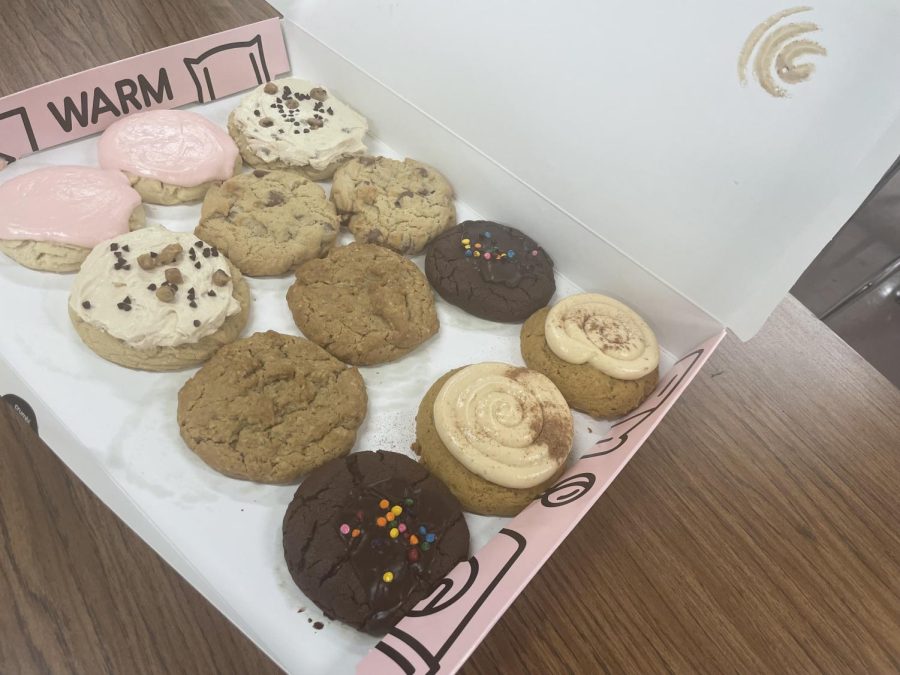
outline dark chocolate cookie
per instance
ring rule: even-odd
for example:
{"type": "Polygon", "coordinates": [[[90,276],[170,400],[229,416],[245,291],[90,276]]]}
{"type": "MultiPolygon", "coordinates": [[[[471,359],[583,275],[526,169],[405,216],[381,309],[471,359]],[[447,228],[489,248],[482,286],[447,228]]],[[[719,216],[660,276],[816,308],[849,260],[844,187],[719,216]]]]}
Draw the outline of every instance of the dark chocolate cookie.
{"type": "Polygon", "coordinates": [[[517,229],[488,221],[466,221],[436,238],[427,249],[425,263],[425,275],[439,295],[449,302],[478,317],[501,322],[521,322],[549,302],[555,291],[555,284],[552,260],[535,241],[517,229]]]}
{"type": "Polygon", "coordinates": [[[425,597],[454,566],[468,557],[469,533],[458,501],[439,480],[414,460],[395,452],[359,452],[330,462],[310,473],[296,492],[283,521],[283,542],[286,562],[296,584],[329,618],[337,619],[371,634],[383,634],[425,597]]]}

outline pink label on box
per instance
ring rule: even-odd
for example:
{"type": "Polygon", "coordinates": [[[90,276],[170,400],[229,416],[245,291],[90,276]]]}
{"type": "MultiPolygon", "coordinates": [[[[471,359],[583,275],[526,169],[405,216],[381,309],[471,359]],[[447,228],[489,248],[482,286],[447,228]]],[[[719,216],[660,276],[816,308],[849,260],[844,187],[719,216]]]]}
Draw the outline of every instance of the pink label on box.
{"type": "Polygon", "coordinates": [[[564,475],[559,481],[525,509],[470,559],[454,568],[429,596],[396,625],[358,665],[357,674],[364,675],[451,673],[458,669],[528,582],[602,494],[675,402],[725,335],[724,330],[676,362],[646,402],[636,410],[613,425],[608,436],[591,447],[564,475]]]}
{"type": "Polygon", "coordinates": [[[122,116],[141,110],[172,108],[195,102],[207,102],[266,82],[290,68],[279,19],[274,18],[143,54],[53,81],[0,99],[0,168],[28,154],[101,131],[122,116]]]}

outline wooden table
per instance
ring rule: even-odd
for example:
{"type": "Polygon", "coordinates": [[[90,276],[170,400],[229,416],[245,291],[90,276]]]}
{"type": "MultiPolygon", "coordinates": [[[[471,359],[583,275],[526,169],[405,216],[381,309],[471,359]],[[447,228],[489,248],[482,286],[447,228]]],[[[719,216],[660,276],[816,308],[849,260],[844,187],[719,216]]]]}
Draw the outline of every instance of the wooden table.
{"type": "MultiPolygon", "coordinates": [[[[784,300],[759,336],[745,345],[729,337],[643,448],[502,619],[464,669],[469,673],[668,672],[834,672],[883,673],[900,671],[900,393],[792,298],[784,300]]],[[[0,673],[276,673],[277,668],[100,503],[9,409],[0,409],[0,673]]],[[[274,15],[260,0],[121,0],[98,7],[87,0],[74,1],[61,13],[50,0],[3,0],[0,95],[119,58],[274,15]]]]}

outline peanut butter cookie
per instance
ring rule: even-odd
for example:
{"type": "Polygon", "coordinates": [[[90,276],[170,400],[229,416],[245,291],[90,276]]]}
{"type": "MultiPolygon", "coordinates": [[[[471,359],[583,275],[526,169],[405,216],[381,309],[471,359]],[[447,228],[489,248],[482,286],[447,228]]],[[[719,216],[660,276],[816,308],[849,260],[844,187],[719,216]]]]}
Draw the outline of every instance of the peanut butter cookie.
{"type": "Polygon", "coordinates": [[[371,365],[396,360],[411,351],[437,332],[439,325],[432,292],[422,272],[409,260],[384,248],[369,244],[351,244],[333,250],[326,258],[308,261],[297,270],[297,279],[287,292],[287,301],[297,325],[308,338],[341,360],[356,365],[371,365]]]}
{"type": "Polygon", "coordinates": [[[367,399],[364,381],[356,368],[349,368],[306,339],[267,331],[222,347],[179,391],[177,417],[182,437],[188,446],[210,466],[228,476],[267,483],[288,483],[330,460],[347,454],[355,442],[358,428],[366,415],[367,399]]]}
{"type": "Polygon", "coordinates": [[[339,213],[358,242],[378,244],[403,254],[414,255],[420,253],[430,241],[455,224],[456,215],[453,200],[453,189],[444,177],[431,167],[411,159],[399,161],[382,157],[358,157],[347,162],[335,172],[331,196],[339,213]]]}

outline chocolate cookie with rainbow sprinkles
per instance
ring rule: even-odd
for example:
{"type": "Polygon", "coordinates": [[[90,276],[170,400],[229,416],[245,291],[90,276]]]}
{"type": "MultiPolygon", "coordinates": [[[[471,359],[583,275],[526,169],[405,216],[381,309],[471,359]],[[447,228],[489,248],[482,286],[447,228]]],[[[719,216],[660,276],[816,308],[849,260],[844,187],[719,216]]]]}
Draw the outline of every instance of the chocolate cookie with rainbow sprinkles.
{"type": "Polygon", "coordinates": [[[458,501],[438,479],[415,461],[397,452],[356,452],[330,462],[310,473],[296,492],[283,520],[283,548],[290,574],[301,591],[331,619],[337,619],[370,634],[383,634],[421,601],[454,566],[468,557],[469,532],[458,501]]]}
{"type": "Polygon", "coordinates": [[[551,258],[533,239],[515,228],[488,221],[467,221],[439,235],[427,248],[424,268],[428,280],[440,296],[449,302],[478,317],[494,321],[516,323],[524,321],[534,312],[548,303],[555,292],[554,267],[551,258]]]}

